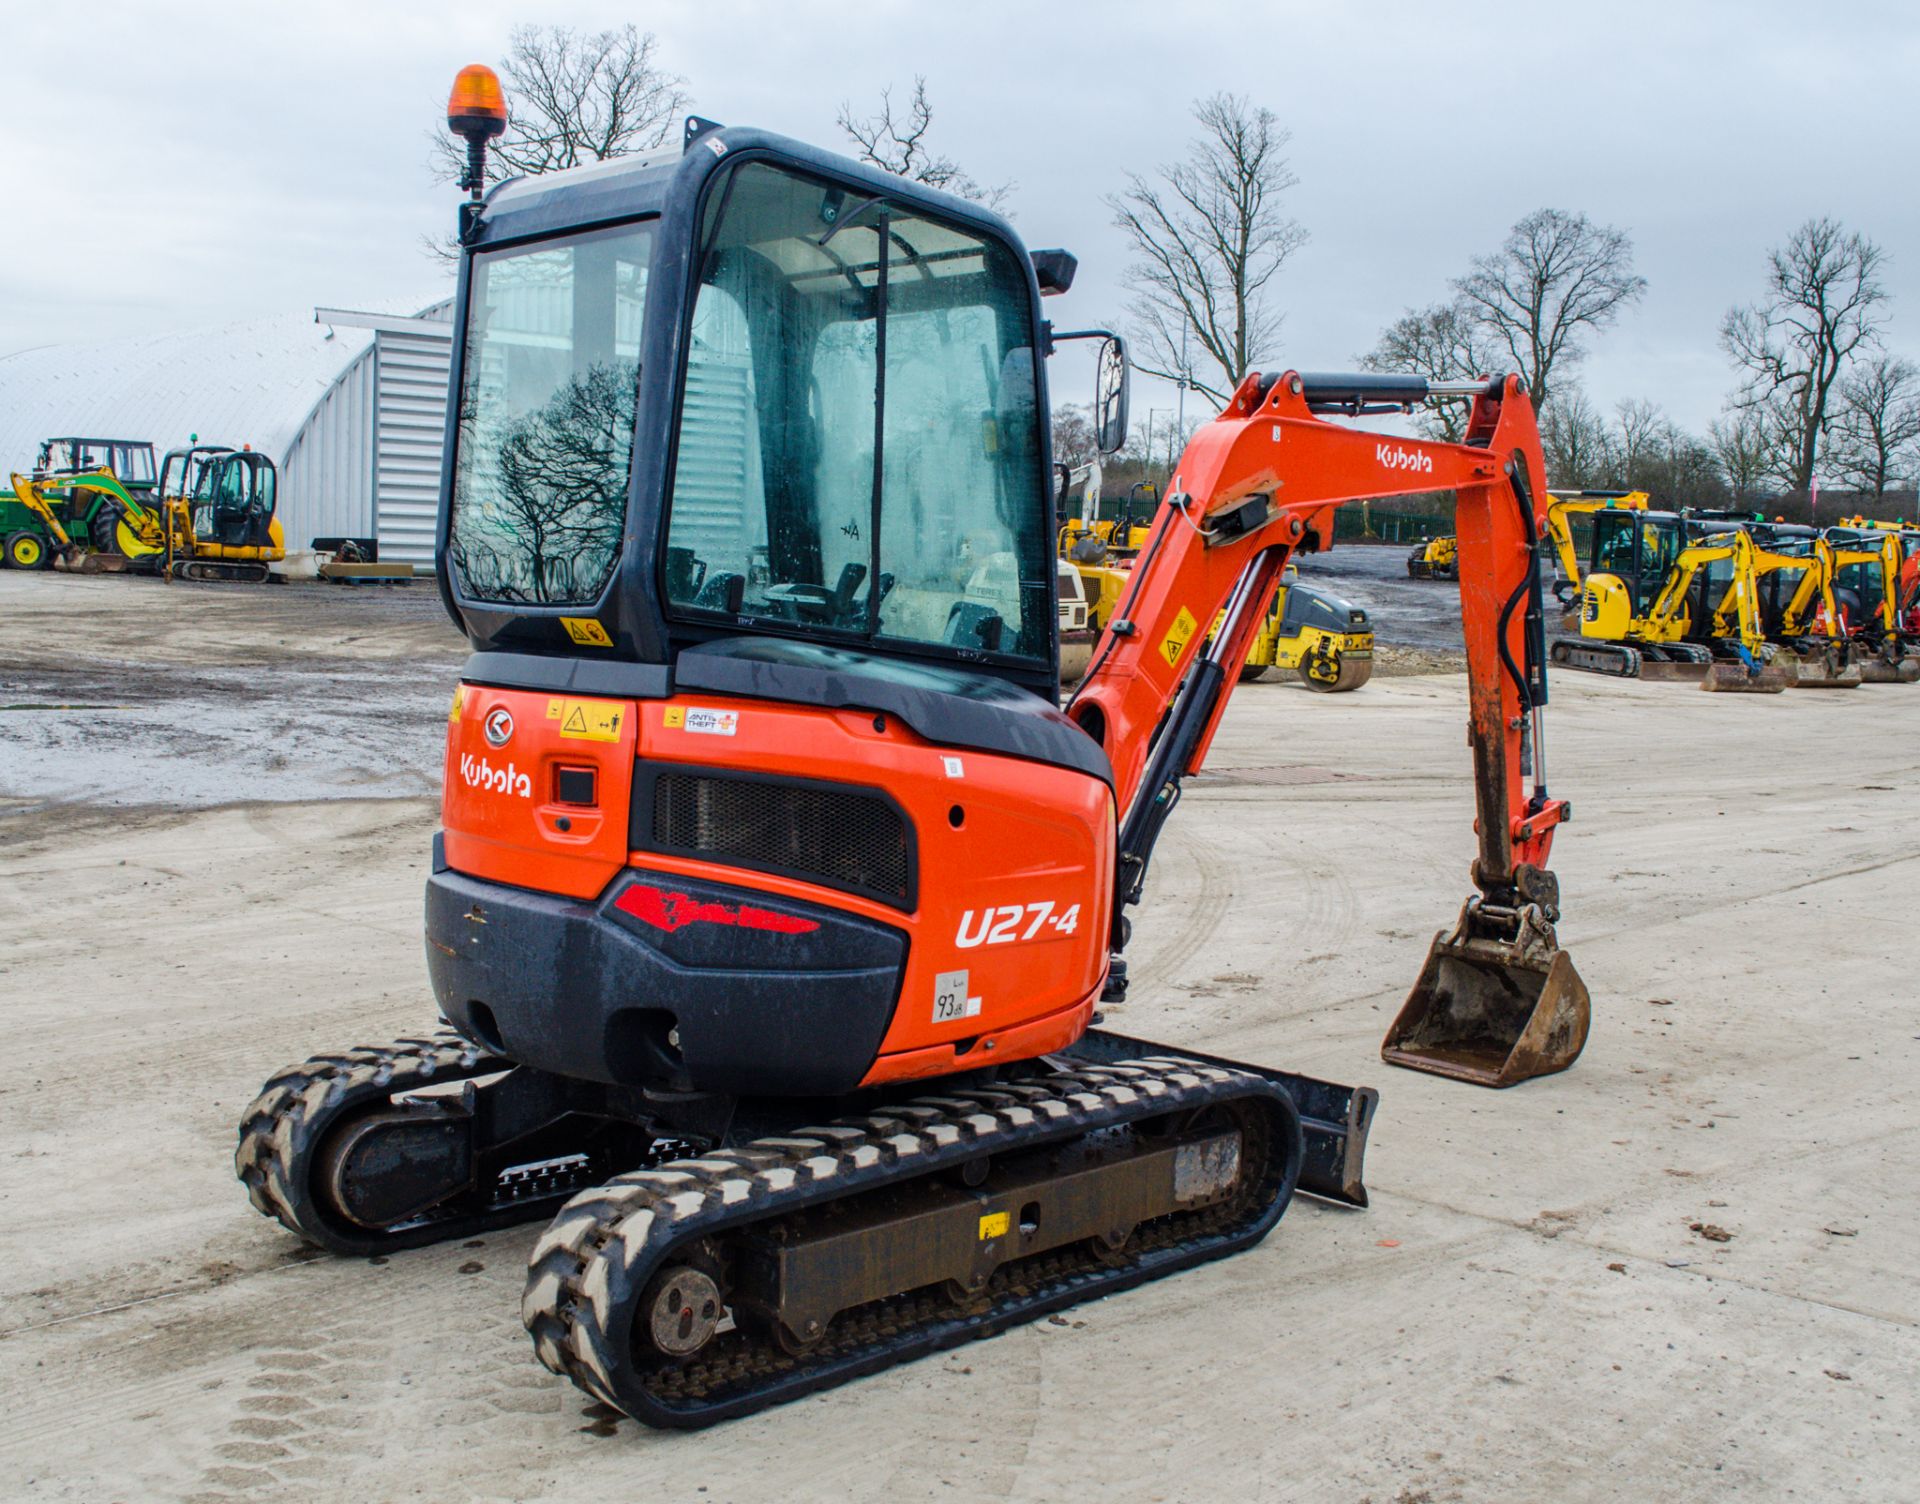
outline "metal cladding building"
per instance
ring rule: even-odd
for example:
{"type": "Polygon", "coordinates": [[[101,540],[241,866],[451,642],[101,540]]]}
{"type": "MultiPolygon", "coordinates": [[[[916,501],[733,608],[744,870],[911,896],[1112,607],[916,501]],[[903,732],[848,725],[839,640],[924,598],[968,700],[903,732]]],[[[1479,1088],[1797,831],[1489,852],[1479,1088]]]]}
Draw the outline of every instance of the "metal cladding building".
{"type": "Polygon", "coordinates": [[[433,559],[451,345],[451,303],[442,301],[410,317],[330,309],[209,329],[32,349],[0,357],[0,475],[31,466],[42,438],[58,436],[151,440],[158,453],[198,440],[253,448],[271,456],[281,471],[279,513],[289,553],[307,549],[315,538],[353,537],[377,539],[380,559],[427,567],[433,559]]]}

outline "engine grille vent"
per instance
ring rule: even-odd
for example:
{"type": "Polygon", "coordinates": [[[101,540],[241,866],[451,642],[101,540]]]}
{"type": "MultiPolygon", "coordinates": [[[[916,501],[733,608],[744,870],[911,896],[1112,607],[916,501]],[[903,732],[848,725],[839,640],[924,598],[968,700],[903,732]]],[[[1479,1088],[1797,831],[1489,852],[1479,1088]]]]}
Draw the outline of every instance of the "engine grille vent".
{"type": "Polygon", "coordinates": [[[905,818],[891,802],[876,794],[817,785],[662,771],[654,781],[652,837],[655,848],[725,861],[863,893],[903,908],[912,907],[914,865],[911,836],[905,818]]]}

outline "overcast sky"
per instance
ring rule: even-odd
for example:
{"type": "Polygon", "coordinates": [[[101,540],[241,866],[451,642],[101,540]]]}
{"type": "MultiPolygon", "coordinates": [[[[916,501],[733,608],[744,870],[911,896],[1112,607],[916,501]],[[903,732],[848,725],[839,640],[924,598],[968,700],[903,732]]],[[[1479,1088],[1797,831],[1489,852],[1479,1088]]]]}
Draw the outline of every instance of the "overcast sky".
{"type": "MultiPolygon", "coordinates": [[[[1715,416],[1732,378],[1715,336],[1726,306],[1759,293],[1765,251],[1811,214],[1833,214],[1889,251],[1893,347],[1920,356],[1920,214],[1912,184],[1919,125],[1920,6],[1899,3],[1667,0],[1654,4],[1198,3],[843,4],[833,7],[666,0],[647,5],[479,0],[439,6],[366,0],[0,3],[0,55],[9,59],[0,158],[7,231],[0,257],[0,351],[341,305],[390,307],[440,296],[447,279],[418,245],[451,225],[455,195],[426,172],[427,143],[458,65],[498,59],[517,20],[651,29],[701,114],[836,145],[835,108],[926,74],[936,110],[935,144],[985,182],[1017,181],[1010,207],[1029,245],[1066,245],[1081,258],[1080,282],[1057,316],[1077,324],[1120,316],[1126,250],[1101,201],[1123,178],[1182,153],[1194,97],[1225,88],[1269,106],[1292,132],[1289,210],[1312,234],[1276,285],[1287,324],[1271,363],[1317,370],[1348,365],[1399,312],[1445,297],[1448,280],[1534,207],[1578,209],[1632,234],[1649,296],[1596,344],[1582,379],[1600,404],[1647,396],[1696,429],[1715,416]]],[[[1055,401],[1081,398],[1082,370],[1056,371],[1055,401]]],[[[1172,399],[1148,390],[1136,413],[1172,399]]]]}

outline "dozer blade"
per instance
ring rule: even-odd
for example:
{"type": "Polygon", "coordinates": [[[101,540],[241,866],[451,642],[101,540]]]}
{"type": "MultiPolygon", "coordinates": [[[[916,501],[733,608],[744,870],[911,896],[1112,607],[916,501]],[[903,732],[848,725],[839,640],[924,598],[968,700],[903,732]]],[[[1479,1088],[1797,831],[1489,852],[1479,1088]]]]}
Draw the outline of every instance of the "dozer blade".
{"type": "Polygon", "coordinates": [[[1701,683],[1701,688],[1710,692],[1778,694],[1796,683],[1797,671],[1793,660],[1778,656],[1773,661],[1750,668],[1740,660],[1715,660],[1701,683]]]}
{"type": "Polygon", "coordinates": [[[1496,1088],[1567,1069],[1583,1051],[1590,1025],[1590,994],[1538,906],[1528,905],[1518,911],[1494,909],[1477,898],[1469,899],[1453,934],[1437,934],[1421,974],[1383,1043],[1381,1056],[1387,1063],[1496,1088]]]}
{"type": "Polygon", "coordinates": [[[1638,677],[1649,682],[1703,682],[1710,674],[1712,665],[1691,661],[1661,660],[1643,656],[1638,677]]]}
{"type": "Polygon", "coordinates": [[[1863,682],[1862,671],[1856,658],[1845,646],[1834,645],[1798,656],[1794,687],[1813,688],[1856,688],[1863,682]]]}
{"type": "Polygon", "coordinates": [[[1910,684],[1920,680],[1920,659],[1910,654],[1891,661],[1880,653],[1861,655],[1856,661],[1864,684],[1910,684]]]}

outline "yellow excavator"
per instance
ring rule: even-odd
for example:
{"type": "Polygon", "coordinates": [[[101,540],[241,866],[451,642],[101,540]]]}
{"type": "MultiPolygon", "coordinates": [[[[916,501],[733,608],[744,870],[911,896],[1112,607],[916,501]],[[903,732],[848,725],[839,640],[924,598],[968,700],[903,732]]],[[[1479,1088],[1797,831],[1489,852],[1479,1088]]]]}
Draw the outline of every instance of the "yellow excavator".
{"type": "Polygon", "coordinates": [[[1578,609],[1584,572],[1573,528],[1573,518],[1616,510],[1644,512],[1650,508],[1650,495],[1643,491],[1603,491],[1572,490],[1551,493],[1547,512],[1546,535],[1555,552],[1562,576],[1551,587],[1565,608],[1578,609]]]}
{"type": "Polygon", "coordinates": [[[106,519],[99,524],[102,538],[110,535],[116,525],[123,528],[126,517],[143,516],[158,521],[153,509],[136,498],[108,468],[30,477],[11,472],[14,500],[37,520],[45,536],[42,543],[40,535],[21,530],[8,537],[8,562],[19,568],[40,568],[44,548],[46,560],[75,568],[96,551],[88,546],[90,540],[74,535],[60,514],[66,508],[46,493],[54,489],[69,496],[76,491],[96,493],[106,499],[99,513],[106,519]]]}
{"type": "Polygon", "coordinates": [[[161,464],[158,508],[127,514],[115,531],[119,551],[170,578],[257,583],[270,579],[269,565],[285,557],[284,535],[277,515],[277,469],[269,456],[246,448],[198,444],[167,452],[161,464]]]}
{"type": "Polygon", "coordinates": [[[1756,545],[1750,535],[1738,528],[1686,543],[1683,520],[1675,515],[1633,511],[1597,517],[1593,567],[1582,583],[1579,639],[1557,638],[1549,652],[1555,664],[1616,676],[1697,680],[1706,691],[1778,694],[1795,682],[1795,661],[1767,640],[1756,585],[1756,545]],[[1707,636],[1724,645],[1729,655],[1717,657],[1710,646],[1689,636],[1707,636]]]}
{"type": "MultiPolygon", "coordinates": [[[[1855,643],[1857,663],[1865,683],[1913,683],[1920,680],[1920,640],[1902,627],[1900,609],[1902,568],[1905,562],[1900,534],[1897,530],[1842,525],[1825,529],[1813,545],[1828,576],[1830,595],[1836,610],[1839,630],[1855,643]]],[[[1822,628],[1833,619],[1815,621],[1822,628]]]]}
{"type": "Polygon", "coordinates": [[[1828,562],[1819,551],[1819,539],[1812,529],[1793,525],[1750,523],[1742,529],[1753,541],[1752,569],[1761,622],[1768,640],[1791,654],[1796,667],[1795,688],[1856,688],[1864,681],[1858,654],[1841,625],[1828,562]]]}
{"type": "Polygon", "coordinates": [[[1409,578],[1453,580],[1458,578],[1457,541],[1453,535],[1444,535],[1431,539],[1424,539],[1410,552],[1407,562],[1409,578]]]}

